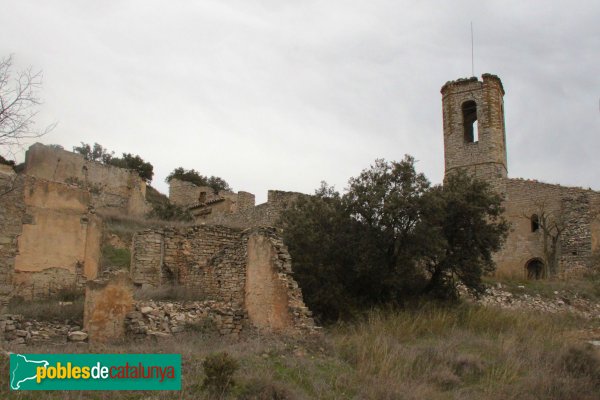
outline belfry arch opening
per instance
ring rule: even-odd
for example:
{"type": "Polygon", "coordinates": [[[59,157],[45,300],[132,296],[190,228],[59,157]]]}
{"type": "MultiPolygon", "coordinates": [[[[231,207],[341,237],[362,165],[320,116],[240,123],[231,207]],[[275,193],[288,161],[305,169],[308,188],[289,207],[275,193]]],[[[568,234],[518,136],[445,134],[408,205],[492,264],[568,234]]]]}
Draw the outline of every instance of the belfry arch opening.
{"type": "Polygon", "coordinates": [[[525,271],[527,275],[527,279],[532,279],[538,280],[544,278],[545,264],[540,258],[535,258],[528,261],[525,266],[525,271]]]}
{"type": "Polygon", "coordinates": [[[463,125],[464,133],[464,139],[466,143],[474,143],[478,142],[479,136],[478,132],[477,115],[477,105],[475,101],[469,100],[462,104],[463,125]]]}
{"type": "Polygon", "coordinates": [[[540,223],[539,218],[537,214],[533,214],[530,219],[531,223],[531,232],[535,232],[539,230],[540,226],[540,223]]]}

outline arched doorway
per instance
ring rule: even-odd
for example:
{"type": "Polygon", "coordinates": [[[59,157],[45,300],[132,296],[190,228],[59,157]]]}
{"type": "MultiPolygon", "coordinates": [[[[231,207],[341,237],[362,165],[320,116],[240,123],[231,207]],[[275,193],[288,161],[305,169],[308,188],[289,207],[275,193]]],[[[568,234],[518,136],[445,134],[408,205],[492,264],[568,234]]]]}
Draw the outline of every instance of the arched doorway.
{"type": "Polygon", "coordinates": [[[525,266],[526,273],[528,279],[540,279],[544,277],[545,265],[542,260],[538,258],[535,258],[528,261],[525,266]]]}

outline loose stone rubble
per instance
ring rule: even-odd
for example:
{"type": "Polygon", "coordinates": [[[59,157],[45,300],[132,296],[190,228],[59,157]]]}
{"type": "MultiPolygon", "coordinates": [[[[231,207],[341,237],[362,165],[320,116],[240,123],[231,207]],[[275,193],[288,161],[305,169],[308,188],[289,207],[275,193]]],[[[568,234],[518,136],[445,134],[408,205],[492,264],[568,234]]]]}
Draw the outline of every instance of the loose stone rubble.
{"type": "Polygon", "coordinates": [[[176,301],[150,301],[137,302],[135,311],[128,313],[126,317],[126,330],[132,339],[144,339],[150,337],[168,337],[189,330],[211,332],[216,332],[224,336],[238,337],[244,325],[247,325],[247,317],[239,310],[235,310],[224,303],[210,300],[182,302],[176,301]]]}
{"type": "Polygon", "coordinates": [[[67,323],[60,323],[31,320],[25,320],[21,315],[5,314],[0,316],[0,342],[3,341],[11,345],[19,345],[45,343],[66,343],[69,337],[71,341],[84,341],[87,337],[87,333],[81,331],[81,326],[67,323]]]}
{"type": "Polygon", "coordinates": [[[525,309],[551,313],[568,312],[587,319],[600,319],[600,304],[595,303],[585,299],[577,295],[564,292],[554,291],[554,298],[544,298],[538,294],[534,295],[523,293],[512,293],[502,289],[502,285],[499,284],[495,287],[490,287],[486,289],[485,294],[478,299],[472,299],[478,303],[487,306],[494,306],[506,309],[525,309]]]}

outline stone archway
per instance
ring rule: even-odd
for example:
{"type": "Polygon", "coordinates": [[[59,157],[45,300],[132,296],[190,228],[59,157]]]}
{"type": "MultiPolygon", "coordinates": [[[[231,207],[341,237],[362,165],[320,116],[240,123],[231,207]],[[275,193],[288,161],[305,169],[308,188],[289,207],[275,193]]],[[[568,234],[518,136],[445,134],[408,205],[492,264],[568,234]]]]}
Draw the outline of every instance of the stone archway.
{"type": "Polygon", "coordinates": [[[528,261],[525,265],[525,272],[528,279],[534,279],[536,280],[544,278],[545,267],[545,263],[539,258],[533,258],[528,261]]]}

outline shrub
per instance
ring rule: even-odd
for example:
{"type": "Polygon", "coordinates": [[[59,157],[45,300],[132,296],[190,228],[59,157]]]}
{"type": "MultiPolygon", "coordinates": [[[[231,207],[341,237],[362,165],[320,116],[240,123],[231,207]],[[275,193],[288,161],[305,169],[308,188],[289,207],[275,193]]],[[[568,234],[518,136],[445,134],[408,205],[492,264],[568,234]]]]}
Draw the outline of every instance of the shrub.
{"type": "Polygon", "coordinates": [[[222,352],[207,356],[205,360],[202,363],[203,368],[206,375],[203,382],[203,387],[214,394],[221,395],[225,394],[234,384],[233,375],[239,367],[238,362],[226,352],[222,352]]]}
{"type": "Polygon", "coordinates": [[[222,190],[228,191],[232,190],[228,183],[222,178],[214,176],[209,177],[202,175],[193,169],[187,170],[181,167],[175,169],[167,176],[166,181],[168,184],[173,178],[183,181],[189,182],[194,184],[197,186],[207,186],[212,188],[215,194],[222,190]]]}
{"type": "Polygon", "coordinates": [[[596,354],[594,349],[590,346],[577,345],[568,347],[560,359],[563,371],[575,378],[590,377],[600,383],[600,357],[596,354]]]}
{"type": "Polygon", "coordinates": [[[238,400],[291,400],[296,397],[286,388],[276,383],[269,380],[255,379],[245,384],[238,397],[238,400]]]}
{"type": "Polygon", "coordinates": [[[131,253],[129,249],[123,248],[117,248],[111,245],[107,245],[102,247],[102,267],[111,267],[124,268],[128,269],[130,267],[131,253]]]}
{"type": "Polygon", "coordinates": [[[166,221],[181,221],[188,222],[193,220],[193,218],[189,211],[180,206],[174,204],[168,203],[157,203],[153,205],[153,209],[148,215],[149,218],[154,218],[166,221]]]}
{"type": "Polygon", "coordinates": [[[66,300],[50,299],[44,300],[26,301],[18,297],[14,297],[9,301],[8,309],[9,313],[22,315],[26,320],[31,319],[39,321],[50,321],[48,322],[69,320],[74,321],[79,321],[83,320],[84,301],[81,296],[73,301],[68,300],[69,304],[60,304],[66,300]]]}

